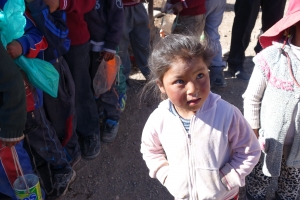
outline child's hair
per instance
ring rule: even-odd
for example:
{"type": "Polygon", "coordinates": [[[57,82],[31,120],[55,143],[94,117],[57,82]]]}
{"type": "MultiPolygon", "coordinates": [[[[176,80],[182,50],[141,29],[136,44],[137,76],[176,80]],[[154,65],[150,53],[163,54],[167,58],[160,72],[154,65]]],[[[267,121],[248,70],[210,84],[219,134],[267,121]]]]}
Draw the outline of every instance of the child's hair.
{"type": "Polygon", "coordinates": [[[144,87],[142,93],[142,98],[147,98],[148,94],[152,94],[155,97],[161,97],[161,99],[167,99],[166,95],[161,94],[160,90],[157,86],[157,81],[162,81],[164,75],[176,61],[180,59],[189,62],[194,59],[201,58],[206,65],[209,66],[214,55],[215,55],[212,49],[209,48],[208,41],[203,39],[200,44],[199,38],[192,36],[187,36],[176,34],[171,34],[158,42],[155,46],[152,53],[149,58],[148,63],[151,72],[147,83],[144,87]]]}

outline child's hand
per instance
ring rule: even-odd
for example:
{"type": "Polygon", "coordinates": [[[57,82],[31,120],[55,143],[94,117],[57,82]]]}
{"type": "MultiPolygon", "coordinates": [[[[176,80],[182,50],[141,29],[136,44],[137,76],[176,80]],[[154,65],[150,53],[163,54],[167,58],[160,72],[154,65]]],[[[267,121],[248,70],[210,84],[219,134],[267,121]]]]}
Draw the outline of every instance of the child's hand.
{"type": "Polygon", "coordinates": [[[20,43],[18,41],[14,40],[12,42],[8,44],[6,48],[7,48],[7,51],[9,55],[10,55],[12,59],[14,59],[20,56],[21,54],[22,56],[22,47],[20,43]]]}
{"type": "Polygon", "coordinates": [[[100,53],[100,56],[103,56],[103,58],[106,62],[113,59],[115,55],[115,54],[110,52],[104,51],[100,53]]]}
{"type": "Polygon", "coordinates": [[[171,9],[175,12],[179,13],[180,12],[183,10],[183,6],[181,2],[177,2],[179,3],[175,3],[170,9],[171,9]]]}
{"type": "Polygon", "coordinates": [[[258,129],[253,129],[254,132],[257,138],[259,138],[259,136],[258,129]]]}
{"type": "Polygon", "coordinates": [[[43,0],[45,4],[49,6],[50,12],[50,13],[54,12],[60,8],[60,6],[59,2],[60,4],[59,0],[43,0]]]}

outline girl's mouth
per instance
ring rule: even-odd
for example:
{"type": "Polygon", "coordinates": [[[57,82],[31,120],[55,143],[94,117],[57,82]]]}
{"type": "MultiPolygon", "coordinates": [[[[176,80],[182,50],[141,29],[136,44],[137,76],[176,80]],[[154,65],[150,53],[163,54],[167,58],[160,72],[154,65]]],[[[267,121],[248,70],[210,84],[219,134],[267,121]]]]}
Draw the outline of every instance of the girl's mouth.
{"type": "Polygon", "coordinates": [[[201,98],[197,98],[199,99],[194,99],[187,102],[189,105],[194,105],[198,104],[201,100],[201,98]]]}

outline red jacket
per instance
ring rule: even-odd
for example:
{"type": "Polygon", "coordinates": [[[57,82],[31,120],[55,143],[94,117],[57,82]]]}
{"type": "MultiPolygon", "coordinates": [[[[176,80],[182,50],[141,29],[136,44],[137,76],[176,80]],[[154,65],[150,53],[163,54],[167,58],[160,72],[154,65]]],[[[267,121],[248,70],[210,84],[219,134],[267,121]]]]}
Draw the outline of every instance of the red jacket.
{"type": "Polygon", "coordinates": [[[69,28],[69,32],[68,36],[71,40],[71,46],[76,45],[80,45],[85,43],[89,41],[90,37],[89,30],[88,32],[87,24],[84,19],[84,14],[88,12],[94,8],[96,3],[96,0],[60,0],[60,8],[61,10],[65,10],[67,14],[67,24],[69,28]]]}
{"type": "Polygon", "coordinates": [[[204,14],[206,12],[205,5],[205,0],[171,0],[171,4],[174,4],[178,2],[182,2],[183,5],[183,9],[180,13],[180,15],[197,15],[204,14]]]}

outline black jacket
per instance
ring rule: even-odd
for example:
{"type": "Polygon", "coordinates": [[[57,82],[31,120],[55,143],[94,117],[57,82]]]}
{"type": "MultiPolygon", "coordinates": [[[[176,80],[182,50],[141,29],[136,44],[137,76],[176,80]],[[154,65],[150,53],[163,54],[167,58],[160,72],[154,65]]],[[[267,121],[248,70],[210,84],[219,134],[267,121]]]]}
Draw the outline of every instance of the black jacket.
{"type": "Polygon", "coordinates": [[[3,46],[1,40],[0,43],[0,97],[0,140],[19,138],[23,135],[23,131],[25,127],[26,117],[26,112],[25,91],[23,79],[21,72],[10,57],[6,50],[3,46]]]}
{"type": "Polygon", "coordinates": [[[91,42],[94,46],[97,45],[103,45],[104,49],[112,52],[116,50],[116,48],[121,40],[122,36],[124,20],[124,14],[122,2],[119,0],[97,0],[96,3],[95,9],[94,9],[85,15],[85,19],[87,23],[91,38],[91,42]]]}

